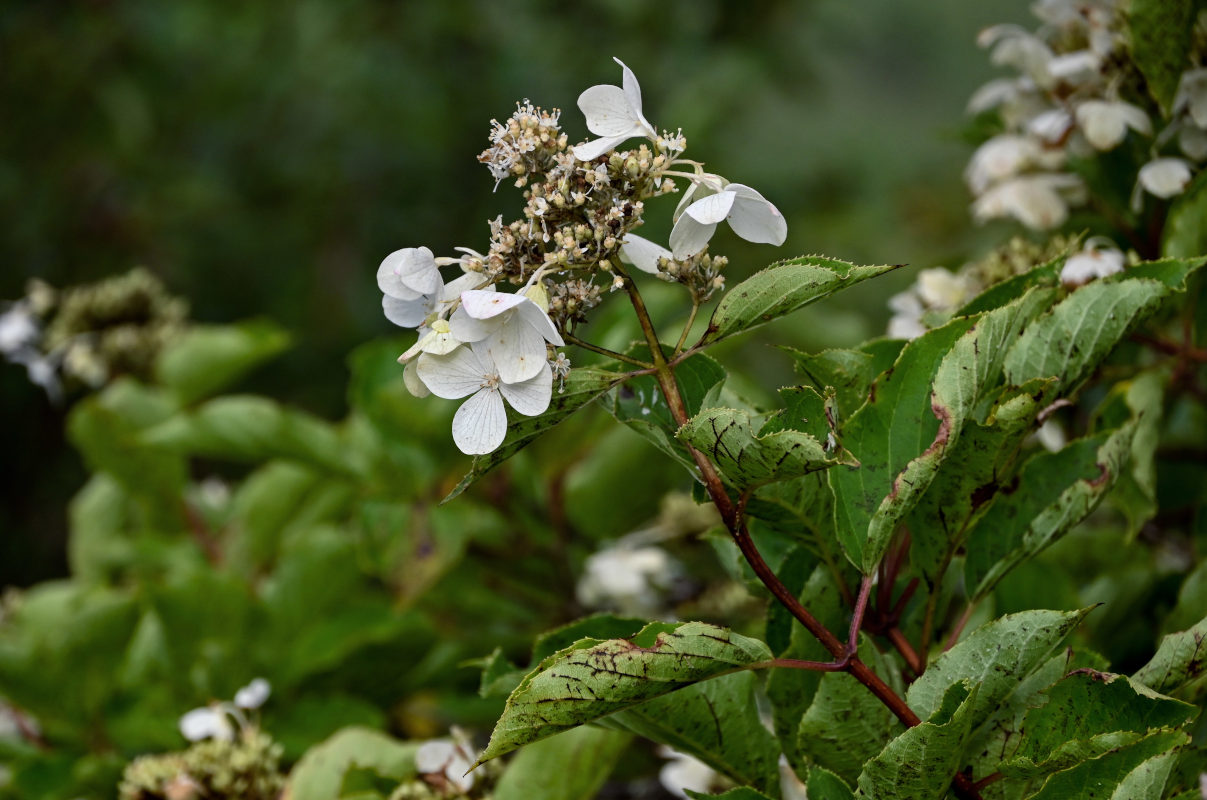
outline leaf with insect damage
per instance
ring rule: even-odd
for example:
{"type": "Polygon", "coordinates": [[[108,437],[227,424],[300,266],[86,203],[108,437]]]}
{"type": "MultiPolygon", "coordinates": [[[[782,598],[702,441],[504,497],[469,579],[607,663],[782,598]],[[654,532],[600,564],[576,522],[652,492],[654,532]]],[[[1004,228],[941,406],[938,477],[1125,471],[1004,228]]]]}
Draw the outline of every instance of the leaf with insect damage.
{"type": "Polygon", "coordinates": [[[583,639],[543,660],[512,692],[485,751],[478,757],[479,764],[533,742],[707,679],[772,658],[764,643],[716,626],[694,623],[651,623],[629,639],[583,639]]]}

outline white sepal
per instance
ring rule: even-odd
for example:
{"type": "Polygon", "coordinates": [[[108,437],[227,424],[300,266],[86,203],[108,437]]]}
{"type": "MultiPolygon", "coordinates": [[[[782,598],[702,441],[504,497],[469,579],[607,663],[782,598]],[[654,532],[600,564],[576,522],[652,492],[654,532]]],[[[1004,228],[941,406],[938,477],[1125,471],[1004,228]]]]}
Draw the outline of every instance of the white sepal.
{"type": "Polygon", "coordinates": [[[483,387],[488,370],[475,350],[471,348],[459,348],[447,355],[441,356],[425,353],[418,357],[416,371],[417,375],[432,394],[445,399],[458,399],[474,393],[483,387]]]}
{"type": "Polygon", "coordinates": [[[620,249],[620,254],[622,258],[644,272],[655,274],[659,273],[658,265],[661,258],[674,259],[672,251],[644,238],[631,233],[625,237],[620,249]]]}
{"type": "Polygon", "coordinates": [[[467,399],[455,413],[452,424],[453,441],[462,452],[471,455],[483,455],[496,450],[506,437],[507,423],[503,398],[497,390],[484,388],[467,399]]]}
{"type": "Polygon", "coordinates": [[[388,295],[383,295],[382,305],[384,314],[389,321],[401,327],[414,328],[422,324],[432,309],[432,304],[429,297],[423,296],[417,296],[413,299],[405,300],[388,295]]]}
{"type": "Polygon", "coordinates": [[[1157,158],[1142,166],[1138,175],[1140,185],[1148,192],[1160,198],[1167,199],[1182,193],[1192,177],[1191,165],[1183,159],[1175,158],[1157,158]]]}
{"type": "Polygon", "coordinates": [[[547,360],[537,375],[527,380],[515,383],[501,382],[498,387],[501,394],[516,411],[527,416],[534,416],[545,412],[551,401],[553,373],[547,360]]]}

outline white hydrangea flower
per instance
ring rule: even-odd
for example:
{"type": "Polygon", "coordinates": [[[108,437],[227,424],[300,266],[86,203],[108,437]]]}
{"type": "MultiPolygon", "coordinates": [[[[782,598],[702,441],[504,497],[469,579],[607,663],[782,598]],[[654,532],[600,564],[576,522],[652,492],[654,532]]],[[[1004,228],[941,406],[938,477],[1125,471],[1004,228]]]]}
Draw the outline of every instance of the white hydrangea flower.
{"type": "Polygon", "coordinates": [[[534,377],[547,365],[546,342],[563,347],[564,342],[550,318],[531,298],[519,293],[502,293],[484,290],[470,290],[461,293],[461,305],[449,319],[451,335],[458,341],[468,343],[482,343],[484,351],[496,366],[501,380],[506,383],[517,383],[534,377]]]}
{"type": "Polygon", "coordinates": [[[1032,137],[1014,134],[1002,134],[987,140],[975,151],[964,173],[965,181],[974,195],[982,195],[991,185],[1013,177],[1033,165],[1049,169],[1059,167],[1063,162],[1063,153],[1058,150],[1048,150],[1032,137]]]}
{"type": "Polygon", "coordinates": [[[1121,101],[1088,100],[1078,105],[1075,113],[1078,125],[1091,145],[1101,151],[1111,150],[1123,142],[1129,128],[1145,136],[1152,136],[1152,125],[1148,116],[1140,107],[1121,101]]]}
{"type": "Polygon", "coordinates": [[[722,191],[696,201],[687,207],[675,223],[670,236],[671,249],[676,259],[684,259],[701,251],[711,238],[720,222],[727,221],[738,236],[752,242],[780,245],[785,241],[787,232],[786,222],[778,209],[753,188],[740,184],[730,183],[722,191]]]}
{"type": "Polygon", "coordinates": [[[1073,125],[1073,116],[1062,107],[1041,112],[1029,120],[1026,127],[1028,132],[1048,144],[1056,144],[1062,141],[1073,125]]]}
{"type": "Polygon", "coordinates": [[[640,86],[633,72],[617,58],[613,58],[621,67],[623,88],[612,85],[596,85],[585,90],[578,99],[578,105],[585,117],[588,130],[601,138],[572,147],[575,157],[582,161],[590,161],[610,151],[625,140],[636,137],[658,138],[654,128],[643,116],[640,86]]]}
{"type": "Polygon", "coordinates": [[[889,321],[886,335],[891,338],[912,340],[926,333],[927,327],[922,323],[921,319],[925,309],[920,299],[912,289],[889,297],[888,305],[893,314],[889,321]]]}
{"type": "Polygon", "coordinates": [[[1082,250],[1067,259],[1061,271],[1060,280],[1065,286],[1074,287],[1082,285],[1092,280],[1105,277],[1123,271],[1125,259],[1123,252],[1113,246],[1109,241],[1104,242],[1096,239],[1088,241],[1082,250]]]}
{"type": "Polygon", "coordinates": [[[215,739],[225,741],[233,741],[235,733],[235,728],[222,704],[193,709],[182,716],[179,721],[179,730],[186,739],[194,742],[206,739],[215,739]]]}
{"type": "Polygon", "coordinates": [[[415,761],[417,771],[423,775],[440,776],[460,794],[466,794],[471,790],[475,782],[475,775],[469,771],[473,764],[473,759],[461,743],[448,739],[437,739],[424,742],[416,752],[415,761]]]}
{"type": "Polygon", "coordinates": [[[431,393],[446,400],[468,397],[455,414],[452,429],[454,442],[461,451],[472,456],[494,452],[506,437],[507,421],[504,399],[519,413],[529,416],[541,414],[548,408],[552,393],[552,371],[547,360],[542,359],[534,376],[515,382],[502,380],[499,367],[492,357],[489,345],[483,340],[466,347],[458,348],[448,355],[440,356],[425,353],[417,360],[416,375],[431,393]]]}
{"type": "Polygon", "coordinates": [[[651,274],[659,274],[658,264],[661,258],[674,259],[674,254],[669,250],[645,238],[629,233],[623,241],[620,250],[621,258],[641,270],[651,274]]]}
{"type": "Polygon", "coordinates": [[[671,760],[660,768],[659,781],[665,790],[681,800],[688,800],[688,791],[704,794],[710,794],[719,777],[718,773],[702,761],[663,745],[658,748],[658,755],[671,760]]]}
{"type": "Polygon", "coordinates": [[[1185,160],[1178,158],[1157,158],[1143,165],[1138,174],[1139,185],[1149,193],[1163,199],[1167,199],[1182,193],[1191,179],[1192,175],[1191,165],[1185,160]]]}
{"type": "Polygon", "coordinates": [[[36,345],[41,335],[40,326],[37,319],[26,307],[23,303],[16,303],[0,315],[0,354],[11,359],[36,345]]]}
{"type": "Polygon", "coordinates": [[[1186,110],[1196,126],[1202,129],[1207,129],[1207,68],[1187,70],[1183,73],[1175,99],[1174,106],[1175,113],[1186,110]]]}
{"type": "Polygon", "coordinates": [[[1046,70],[1052,81],[1078,87],[1085,85],[1098,77],[1101,68],[1102,60],[1099,54],[1091,49],[1086,49],[1063,54],[1056,56],[1049,60],[1046,66],[1046,70]]]}
{"type": "Polygon", "coordinates": [[[416,300],[423,296],[440,292],[443,282],[433,252],[427,247],[401,249],[389,254],[380,265],[377,274],[378,286],[386,296],[402,300],[416,300]]]}
{"type": "Polygon", "coordinates": [[[991,48],[990,57],[991,62],[999,66],[1010,66],[1029,77],[1041,86],[1048,86],[1053,81],[1047,66],[1054,56],[1053,50],[1042,39],[1018,25],[1008,24],[1000,24],[983,30],[977,37],[978,45],[984,48],[991,48]]]}
{"type": "Polygon", "coordinates": [[[1055,418],[1048,418],[1035,432],[1034,439],[1049,452],[1057,452],[1065,447],[1067,443],[1067,436],[1061,424],[1055,418]]]}
{"type": "Polygon", "coordinates": [[[1076,176],[1063,174],[1036,174],[1016,177],[999,184],[986,191],[973,205],[973,215],[977,222],[982,223],[992,218],[1013,217],[1032,230],[1046,230],[1060,226],[1067,220],[1069,200],[1079,198],[1084,191],[1084,185],[1076,176]]]}
{"type": "Polygon", "coordinates": [[[921,300],[928,308],[942,310],[952,310],[963,304],[970,294],[968,283],[964,277],[947,269],[941,268],[922,269],[918,275],[916,283],[917,293],[921,300]]]}
{"type": "Polygon", "coordinates": [[[249,710],[261,707],[271,694],[271,685],[265,678],[257,677],[248,684],[237,691],[234,697],[234,703],[238,708],[249,710]]]}
{"type": "Polygon", "coordinates": [[[651,546],[635,547],[620,544],[597,551],[586,559],[583,573],[576,587],[576,597],[583,606],[594,609],[611,609],[623,614],[638,616],[654,616],[665,612],[665,597],[680,569],[678,562],[663,549],[651,546]]]}
{"type": "Polygon", "coordinates": [[[1207,159],[1207,131],[1192,125],[1183,125],[1179,131],[1178,136],[1178,144],[1183,153],[1189,158],[1195,161],[1202,161],[1207,159]]]}
{"type": "Polygon", "coordinates": [[[672,216],[672,221],[677,221],[687,207],[693,203],[706,197],[717,194],[725,189],[729,181],[721,176],[714,173],[700,173],[692,179],[689,186],[684,191],[672,216]]]}
{"type": "MultiPolygon", "coordinates": [[[[472,272],[467,272],[446,284],[440,281],[438,290],[407,299],[401,298],[387,294],[383,295],[383,311],[388,320],[401,327],[418,328],[434,313],[443,313],[464,291],[472,289],[482,281],[482,276],[472,272]]],[[[420,331],[421,337],[426,331],[420,331]]]]}

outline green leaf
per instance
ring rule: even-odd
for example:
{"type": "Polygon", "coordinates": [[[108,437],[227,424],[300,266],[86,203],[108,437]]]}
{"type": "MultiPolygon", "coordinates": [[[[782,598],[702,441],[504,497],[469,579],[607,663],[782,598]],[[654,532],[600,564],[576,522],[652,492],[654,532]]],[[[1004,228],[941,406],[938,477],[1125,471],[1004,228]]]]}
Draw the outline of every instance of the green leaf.
{"type": "Polygon", "coordinates": [[[808,354],[792,348],[783,347],[794,359],[797,372],[810,381],[820,391],[833,386],[837,395],[838,406],[843,416],[849,416],[867,400],[869,388],[878,375],[891,367],[898,357],[905,342],[894,339],[880,339],[867,343],[857,350],[830,349],[816,354],[808,354]]]}
{"type": "MultiPolygon", "coordinates": [[[[664,453],[670,456],[694,475],[696,467],[684,444],[674,438],[679,427],[666,403],[654,376],[644,375],[631,380],[616,389],[608,407],[615,418],[636,432],[664,453]]],[[[707,397],[714,393],[726,379],[726,372],[715,359],[703,354],[695,354],[676,367],[675,376],[689,416],[700,411],[707,397]]]]}
{"type": "Polygon", "coordinates": [[[795,478],[840,463],[852,463],[837,446],[828,450],[825,444],[810,434],[790,429],[780,430],[764,434],[755,434],[750,414],[735,409],[709,408],[691,418],[677,433],[678,439],[707,454],[729,483],[742,491],[768,483],[795,478]]]}
{"type": "Polygon", "coordinates": [[[1198,713],[1194,706],[1160,695],[1124,676],[1093,672],[1080,672],[1069,675],[1047,690],[1047,704],[1028,712],[1023,727],[1024,735],[1017,753],[1000,768],[1007,776],[1025,778],[1063,770],[1143,738],[1153,729],[1181,727],[1198,713]]]}
{"type": "Polygon", "coordinates": [[[232,395],[217,398],[145,431],[141,443],[149,448],[184,455],[194,455],[243,461],[260,461],[276,458],[296,460],[336,473],[354,475],[362,469],[345,447],[339,432],[335,427],[309,414],[285,407],[267,398],[247,395],[232,395]]]}
{"type": "Polygon", "coordinates": [[[530,417],[519,414],[508,407],[508,428],[505,440],[496,450],[484,455],[475,456],[470,470],[441,502],[446,503],[459,495],[485,474],[514,455],[537,438],[580,409],[598,398],[623,380],[621,374],[593,368],[573,369],[553,394],[549,407],[542,414],[530,417]]]}
{"type": "Polygon", "coordinates": [[[737,787],[724,792],[718,795],[712,795],[694,791],[689,789],[685,790],[688,797],[693,798],[693,800],[710,800],[714,798],[717,800],[772,800],[767,795],[748,787],[737,787]]]}
{"type": "Polygon", "coordinates": [[[298,763],[291,772],[286,793],[293,800],[331,800],[338,797],[346,775],[355,770],[371,770],[381,777],[399,781],[413,779],[416,775],[415,756],[420,744],[399,742],[378,731],[361,728],[348,728],[337,733],[322,743],[312,748],[298,763]]]}
{"type": "Polygon", "coordinates": [[[1034,287],[1055,287],[1059,285],[1059,276],[1068,257],[1067,253],[1022,273],[1013,276],[993,285],[975,297],[956,312],[957,316],[968,316],[999,308],[1020,298],[1034,287]]]}
{"type": "Polygon", "coordinates": [[[105,582],[137,557],[136,546],[130,534],[132,526],[129,519],[131,502],[128,494],[113,477],[105,473],[96,473],[71,501],[68,510],[71,534],[67,543],[69,563],[74,577],[82,582],[97,583],[105,582]]]}
{"type": "MultiPolygon", "coordinates": [[[[824,673],[809,670],[787,669],[774,669],[768,674],[766,692],[772,706],[773,727],[791,764],[803,772],[805,768],[805,756],[800,749],[799,732],[802,717],[813,701],[824,673]]],[[[840,630],[849,623],[849,615],[833,575],[825,566],[818,566],[812,572],[799,595],[802,604],[829,630],[840,630]]],[[[802,625],[793,624],[789,647],[775,654],[779,657],[825,662],[833,657],[802,625]]]]}
{"type": "Polygon", "coordinates": [[[590,800],[596,796],[631,737],[622,732],[582,726],[530,745],[520,752],[510,763],[493,791],[494,800],[590,800]]]}
{"type": "Polygon", "coordinates": [[[857,796],[881,800],[939,800],[947,795],[952,779],[962,766],[964,748],[973,722],[972,712],[978,692],[976,684],[955,684],[948,688],[940,705],[927,720],[905,731],[886,745],[883,751],[868,763],[859,777],[857,796]]]}
{"type": "Polygon", "coordinates": [[[253,320],[233,325],[217,326],[195,326],[166,346],[160,354],[156,364],[156,376],[160,383],[173,391],[182,404],[188,405],[227,387],[262,363],[282,352],[289,344],[289,336],[283,328],[267,320],[253,320]]]}
{"type": "Polygon", "coordinates": [[[1039,791],[1030,796],[1030,800],[1159,800],[1177,755],[1176,750],[1190,740],[1183,732],[1164,731],[1156,733],[1137,742],[1111,751],[1102,756],[1050,776],[1039,791]]]}
{"type": "Polygon", "coordinates": [[[749,785],[772,794],[778,794],[780,749],[774,737],[761,723],[755,693],[756,677],[752,672],[743,671],[689,686],[605,718],[604,724],[626,730],[694,757],[741,785],[749,785]]]}
{"type": "Polygon", "coordinates": [[[1193,25],[1196,13],[1195,0],[1131,0],[1127,13],[1131,57],[1145,80],[1149,94],[1159,105],[1167,117],[1170,113],[1181,75],[1189,66],[1189,52],[1193,37],[1193,25]]]}
{"type": "MultiPolygon", "coordinates": [[[[797,727],[797,749],[814,763],[854,783],[866,763],[878,754],[888,742],[903,729],[895,716],[854,677],[844,672],[828,672],[823,674],[813,700],[797,727]]],[[[868,636],[862,636],[859,653],[868,665],[896,691],[900,691],[900,669],[888,657],[880,654],[868,636]]]]}
{"type": "Polygon", "coordinates": [[[1207,670],[1207,648],[1203,645],[1207,637],[1207,617],[1187,630],[1167,635],[1162,640],[1153,658],[1132,676],[1134,680],[1162,694],[1172,694],[1200,678],[1207,670]]]}
{"type": "Polygon", "coordinates": [[[1062,394],[1079,386],[1136,323],[1155,310],[1171,290],[1158,280],[1130,277],[1130,271],[1123,273],[1129,279],[1116,281],[1094,281],[1072,292],[1048,314],[1026,328],[1010,349],[1005,361],[1006,376],[1013,385],[1020,385],[1037,378],[1058,378],[1062,394]]]}
{"type": "Polygon", "coordinates": [[[978,317],[957,319],[909,343],[892,369],[883,374],[873,386],[871,399],[842,427],[843,441],[862,465],[857,468],[835,468],[827,473],[835,495],[835,521],[838,537],[851,561],[867,575],[875,569],[897,525],[931,482],[985,392],[999,380],[1004,352],[1023,326],[1049,302],[1049,292],[1033,291],[1011,304],[978,317]]]}
{"type": "Polygon", "coordinates": [[[854,795],[851,789],[841,778],[829,771],[819,767],[813,767],[809,771],[806,783],[807,798],[811,800],[854,800],[854,795]]]}
{"type": "Polygon", "coordinates": [[[940,471],[910,514],[909,527],[912,536],[910,559],[932,586],[938,582],[956,552],[963,546],[969,528],[999,492],[1010,491],[1010,479],[1023,442],[1035,428],[1037,416],[1053,399],[1054,381],[1036,380],[1024,386],[1006,390],[990,412],[985,422],[967,425],[940,471]]]}
{"type": "Polygon", "coordinates": [[[1169,377],[1165,371],[1146,370],[1133,378],[1114,384],[1110,394],[1099,406],[1095,427],[1114,428],[1124,425],[1131,419],[1137,420],[1127,466],[1119,475],[1109,496],[1112,504],[1120,510],[1128,520],[1126,531],[1129,540],[1135,537],[1141,529],[1157,512],[1157,480],[1155,458],[1160,436],[1160,429],[1165,396],[1165,387],[1169,377]]]}
{"type": "Polygon", "coordinates": [[[635,705],[699,681],[771,658],[765,644],[705,623],[651,623],[630,639],[583,639],[545,659],[508,698],[507,704],[478,763],[503,755],[523,745],[635,705]]]}
{"type": "Polygon", "coordinates": [[[1080,439],[1054,453],[1042,452],[1031,458],[1022,468],[1009,493],[1000,493],[968,534],[965,581],[971,597],[984,597],[1005,574],[1022,561],[1036,555],[1088,515],[1109,491],[1125,466],[1130,454],[1136,424],[1132,423],[1119,429],[1080,439]]]}
{"type": "Polygon", "coordinates": [[[899,266],[856,266],[843,261],[816,256],[808,256],[781,262],[759,272],[728,290],[719,303],[699,344],[708,345],[732,335],[746,331],[791,313],[817,300],[867,279],[895,269],[899,266]]]}
{"type": "Polygon", "coordinates": [[[907,696],[908,705],[922,718],[927,718],[939,708],[949,687],[966,680],[979,688],[969,714],[973,727],[978,726],[1013,693],[1024,679],[1041,665],[1090,610],[1070,612],[1034,610],[1005,616],[986,623],[949,650],[939,655],[910,687],[907,696]]]}
{"type": "Polygon", "coordinates": [[[1207,172],[1199,172],[1182,194],[1175,198],[1170,207],[1162,233],[1161,251],[1163,256],[1181,258],[1201,257],[1207,250],[1207,172]]]}

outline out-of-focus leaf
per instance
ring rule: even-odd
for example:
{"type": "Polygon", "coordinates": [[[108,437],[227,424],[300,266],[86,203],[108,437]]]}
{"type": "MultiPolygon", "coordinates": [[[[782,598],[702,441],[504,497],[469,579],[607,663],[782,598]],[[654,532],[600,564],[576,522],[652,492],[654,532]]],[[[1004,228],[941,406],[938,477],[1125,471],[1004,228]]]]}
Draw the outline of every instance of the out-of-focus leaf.
{"type": "Polygon", "coordinates": [[[144,450],[238,460],[261,461],[276,458],[296,460],[339,474],[355,474],[364,468],[346,448],[338,430],[330,424],[306,413],[285,407],[264,397],[231,395],[208,401],[193,411],[181,414],[143,432],[140,443],[144,450]]]}
{"type": "Polygon", "coordinates": [[[705,623],[651,623],[630,639],[584,639],[545,659],[512,693],[485,751],[480,755],[478,764],[504,754],[523,745],[635,705],[699,681],[770,658],[770,653],[763,643],[705,623]]]}
{"type": "Polygon", "coordinates": [[[1159,105],[1166,116],[1170,113],[1182,73],[1187,69],[1188,54],[1193,38],[1193,23],[1197,10],[1195,0],[1131,0],[1126,15],[1130,35],[1128,39],[1132,59],[1144,78],[1149,94],[1159,105]]]}
{"type": "Polygon", "coordinates": [[[1181,195],[1174,199],[1170,207],[1162,235],[1162,255],[1169,257],[1182,258],[1200,257],[1207,252],[1207,173],[1200,172],[1181,195]]]}
{"type": "Polygon", "coordinates": [[[474,457],[471,469],[445,498],[442,502],[446,503],[460,494],[481,476],[508,459],[550,429],[618,384],[623,378],[617,373],[591,368],[579,368],[571,371],[554,392],[548,409],[540,415],[529,417],[517,413],[512,409],[508,408],[508,430],[503,443],[491,453],[474,457]]]}
{"type": "Polygon", "coordinates": [[[512,760],[493,792],[494,800],[591,800],[597,794],[631,737],[620,731],[581,726],[527,746],[512,760]]]}
{"type": "Polygon", "coordinates": [[[952,779],[962,766],[964,750],[973,721],[972,712],[978,691],[976,684],[953,684],[947,689],[939,706],[925,721],[908,729],[889,742],[879,754],[867,763],[858,779],[858,796],[878,800],[939,800],[947,795],[952,779]]]}
{"type": "Polygon", "coordinates": [[[1167,374],[1150,369],[1129,380],[1119,382],[1112,388],[1111,393],[1100,405],[1096,415],[1098,425],[1104,428],[1120,427],[1135,418],[1135,431],[1126,468],[1121,471],[1109,496],[1110,502],[1128,518],[1127,532],[1129,539],[1138,534],[1142,526],[1155,515],[1157,508],[1157,481],[1155,459],[1159,440],[1167,374]]]}
{"type": "Polygon", "coordinates": [[[968,535],[965,578],[969,593],[975,597],[983,597],[1011,569],[1023,560],[1034,556],[1087,516],[1108,492],[1120,474],[1130,454],[1136,424],[1131,423],[1121,428],[1074,441],[1058,452],[1040,452],[1023,466],[1009,494],[999,494],[968,535]]]}
{"type": "Polygon", "coordinates": [[[755,694],[756,676],[747,670],[695,684],[604,718],[603,724],[629,731],[696,758],[738,783],[776,794],[779,782],[778,761],[780,749],[774,737],[761,723],[755,694]]]}
{"type": "Polygon", "coordinates": [[[880,339],[867,343],[858,349],[848,350],[833,349],[814,354],[809,354],[789,348],[784,348],[794,359],[797,372],[810,381],[820,392],[831,386],[836,390],[839,411],[842,417],[850,417],[868,398],[868,390],[877,376],[891,367],[898,357],[905,342],[893,339],[880,339]]]}
{"type": "Polygon", "coordinates": [[[161,383],[173,391],[182,404],[187,405],[222,390],[262,363],[282,352],[289,345],[289,336],[283,328],[268,320],[253,320],[233,325],[192,327],[185,334],[169,343],[159,355],[156,365],[156,376],[161,383]]]}
{"type": "Polygon", "coordinates": [[[341,790],[346,775],[353,770],[370,770],[381,777],[401,782],[417,776],[415,755],[421,744],[400,742],[379,731],[361,728],[346,728],[311,749],[291,771],[285,794],[292,800],[332,800],[341,796],[341,790]]]}
{"type": "Polygon", "coordinates": [[[705,345],[711,344],[732,335],[749,330],[795,311],[817,300],[860,282],[892,270],[897,266],[856,266],[847,262],[816,256],[806,256],[779,263],[759,272],[728,290],[714,311],[706,331],[699,343],[705,345]]]}

